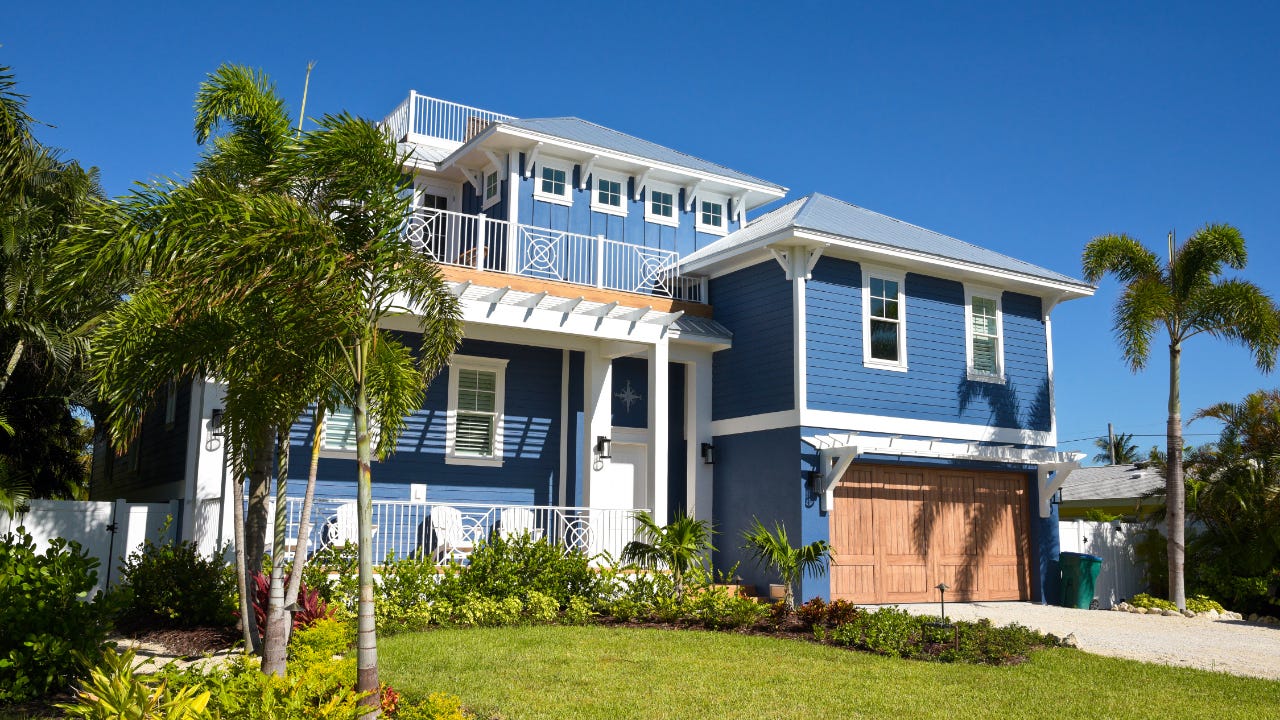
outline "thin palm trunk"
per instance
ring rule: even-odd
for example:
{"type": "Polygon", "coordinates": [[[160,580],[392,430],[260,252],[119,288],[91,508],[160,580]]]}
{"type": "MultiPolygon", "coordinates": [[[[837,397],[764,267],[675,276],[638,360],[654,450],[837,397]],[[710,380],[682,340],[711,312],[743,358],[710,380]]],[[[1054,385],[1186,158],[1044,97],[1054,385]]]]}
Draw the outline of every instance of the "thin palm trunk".
{"type": "Polygon", "coordinates": [[[1186,609],[1184,573],[1185,547],[1185,486],[1183,478],[1182,446],[1183,442],[1180,406],[1180,342],[1170,343],[1170,376],[1167,435],[1166,519],[1168,527],[1167,554],[1169,577],[1169,599],[1181,610],[1186,609]]]}
{"type": "Polygon", "coordinates": [[[287,478],[289,454],[288,449],[288,426],[276,430],[276,500],[275,504],[272,561],[267,612],[267,623],[264,640],[262,673],[284,677],[286,667],[286,650],[289,628],[289,615],[285,610],[284,570],[288,516],[287,511],[287,478]]]}
{"type": "Polygon", "coordinates": [[[266,428],[256,441],[252,450],[252,463],[249,476],[249,497],[248,512],[245,522],[247,568],[251,573],[262,571],[265,552],[271,472],[271,449],[274,443],[274,429],[266,428]]]}
{"type": "Polygon", "coordinates": [[[299,519],[298,537],[294,560],[290,574],[285,599],[286,606],[296,603],[299,595],[302,575],[308,556],[309,534],[311,530],[311,516],[318,473],[318,464],[322,445],[325,419],[325,411],[323,405],[318,405],[316,412],[316,420],[313,434],[308,478],[299,519]]]}
{"type": "MultiPolygon", "coordinates": [[[[245,483],[243,475],[238,469],[234,480],[233,527],[237,582],[244,647],[256,653],[259,649],[259,638],[256,626],[256,621],[248,593],[247,570],[247,554],[245,548],[245,483]]],[[[238,467],[238,463],[233,463],[233,467],[238,467]]]]}
{"type": "Polygon", "coordinates": [[[357,346],[354,414],[357,436],[358,483],[357,488],[358,544],[358,589],[357,660],[357,691],[371,693],[360,702],[371,709],[364,718],[375,718],[380,704],[373,589],[372,542],[371,443],[369,428],[367,389],[364,381],[368,348],[362,344],[357,346]]]}
{"type": "Polygon", "coordinates": [[[25,348],[25,343],[22,339],[18,339],[8,361],[7,361],[3,377],[0,377],[0,392],[3,392],[16,369],[25,348]]]}

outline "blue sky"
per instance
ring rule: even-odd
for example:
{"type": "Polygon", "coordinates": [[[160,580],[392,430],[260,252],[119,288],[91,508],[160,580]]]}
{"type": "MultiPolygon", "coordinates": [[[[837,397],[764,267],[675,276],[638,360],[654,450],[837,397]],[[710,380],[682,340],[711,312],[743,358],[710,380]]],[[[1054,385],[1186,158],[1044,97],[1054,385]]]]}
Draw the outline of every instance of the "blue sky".
{"type": "MultiPolygon", "coordinates": [[[[34,115],[51,125],[40,137],[83,162],[99,166],[108,192],[123,193],[133,180],[186,173],[197,154],[191,132],[193,96],[202,77],[225,61],[262,67],[297,110],[307,60],[315,60],[308,115],[343,110],[380,119],[410,90],[520,116],[577,115],[788,186],[793,198],[816,190],[1078,277],[1081,248],[1098,233],[1127,232],[1160,249],[1170,229],[1184,237],[1206,222],[1231,222],[1244,232],[1252,257],[1243,276],[1279,294],[1280,182],[1280,54],[1275,51],[1280,12],[1260,4],[1116,3],[893,3],[877,9],[806,3],[555,3],[378,3],[366,5],[319,2],[282,4],[92,3],[22,3],[8,9],[0,31],[0,64],[13,66],[34,115]]],[[[1160,342],[1145,372],[1132,375],[1121,360],[1110,329],[1116,287],[1108,280],[1094,298],[1064,303],[1053,315],[1059,437],[1065,441],[1105,433],[1108,420],[1124,431],[1159,436],[1165,429],[1168,353],[1160,342]]],[[[1255,369],[1246,351],[1198,338],[1184,350],[1184,413],[1278,383],[1255,369]]],[[[1188,431],[1212,433],[1216,428],[1197,422],[1188,431]]],[[[1062,447],[1089,449],[1087,440],[1062,447]]]]}

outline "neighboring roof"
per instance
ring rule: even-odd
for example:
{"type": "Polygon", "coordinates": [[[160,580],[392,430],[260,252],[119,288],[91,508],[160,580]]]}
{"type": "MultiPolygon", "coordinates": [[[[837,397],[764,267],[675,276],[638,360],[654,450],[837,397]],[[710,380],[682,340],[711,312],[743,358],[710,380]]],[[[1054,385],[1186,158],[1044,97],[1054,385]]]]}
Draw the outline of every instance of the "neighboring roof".
{"type": "Polygon", "coordinates": [[[930,230],[819,193],[815,193],[786,204],[750,222],[748,226],[708,245],[682,259],[683,266],[720,255],[787,228],[808,230],[975,264],[1058,282],[1085,285],[1082,281],[934,231],[930,230]]]}
{"type": "Polygon", "coordinates": [[[496,125],[521,129],[654,161],[661,162],[740,181],[768,187],[784,193],[784,187],[678,151],[605,127],[574,117],[514,119],[496,125]]]}
{"type": "Polygon", "coordinates": [[[712,319],[699,317],[686,314],[676,320],[671,326],[679,336],[690,335],[696,335],[707,338],[728,341],[732,341],[732,332],[722,324],[712,319]]]}
{"type": "Polygon", "coordinates": [[[427,163],[438,163],[450,155],[451,151],[444,148],[432,145],[426,145],[415,143],[402,142],[397,144],[397,150],[399,154],[408,156],[407,161],[414,164],[427,163]]]}
{"type": "Polygon", "coordinates": [[[1130,499],[1139,498],[1165,486],[1165,480],[1154,469],[1135,465],[1113,465],[1109,466],[1079,468],[1069,475],[1061,490],[1063,502],[1071,502],[1130,499]]]}

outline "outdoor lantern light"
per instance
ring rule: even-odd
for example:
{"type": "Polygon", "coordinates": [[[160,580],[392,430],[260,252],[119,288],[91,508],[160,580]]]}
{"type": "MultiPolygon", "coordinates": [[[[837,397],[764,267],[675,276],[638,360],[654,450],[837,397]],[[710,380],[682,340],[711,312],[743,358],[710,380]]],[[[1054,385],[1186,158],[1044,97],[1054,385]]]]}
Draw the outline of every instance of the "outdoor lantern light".
{"type": "Polygon", "coordinates": [[[945,593],[950,587],[944,583],[939,583],[936,587],[940,594],[941,612],[942,621],[946,622],[945,609],[945,593]]]}
{"type": "Polygon", "coordinates": [[[599,459],[611,459],[611,438],[604,436],[597,436],[595,447],[595,453],[599,459]]]}
{"type": "Polygon", "coordinates": [[[223,422],[224,414],[224,410],[220,408],[216,408],[211,411],[210,422],[210,428],[211,436],[221,438],[224,434],[223,422]]]}
{"type": "Polygon", "coordinates": [[[714,464],[714,446],[710,443],[703,442],[700,447],[701,449],[701,456],[705,464],[711,465],[714,464]]]}

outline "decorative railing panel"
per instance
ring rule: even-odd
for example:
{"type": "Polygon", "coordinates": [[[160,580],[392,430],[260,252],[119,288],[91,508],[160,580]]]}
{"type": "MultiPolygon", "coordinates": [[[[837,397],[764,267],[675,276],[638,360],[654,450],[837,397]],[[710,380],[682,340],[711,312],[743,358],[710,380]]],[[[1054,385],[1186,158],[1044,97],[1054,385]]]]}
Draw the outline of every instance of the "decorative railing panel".
{"type": "Polygon", "coordinates": [[[485,129],[491,123],[516,119],[511,116],[417,94],[412,90],[410,96],[405,100],[383,120],[383,125],[395,140],[401,140],[411,133],[462,143],[485,129]]]}
{"type": "Polygon", "coordinates": [[[683,277],[678,274],[678,253],[604,238],[536,227],[474,215],[431,209],[417,209],[406,223],[406,236],[413,245],[440,263],[621,291],[641,293],[705,303],[705,281],[701,278],[683,277]]]}
{"type": "MultiPolygon", "coordinates": [[[[400,501],[374,501],[373,506],[373,556],[376,563],[383,563],[387,558],[424,557],[443,563],[451,559],[462,560],[479,543],[496,534],[508,536],[527,533],[536,539],[546,539],[567,550],[580,549],[603,564],[619,558],[625,545],[636,537],[636,510],[553,506],[532,506],[400,501]],[[460,530],[455,534],[439,529],[440,520],[432,521],[432,513],[453,515],[461,520],[460,530]]],[[[313,503],[307,551],[308,556],[328,546],[358,542],[355,499],[318,499],[313,503]]],[[[302,499],[290,498],[287,504],[287,546],[297,549],[302,499]]]]}

